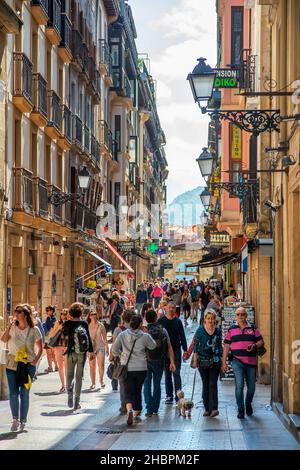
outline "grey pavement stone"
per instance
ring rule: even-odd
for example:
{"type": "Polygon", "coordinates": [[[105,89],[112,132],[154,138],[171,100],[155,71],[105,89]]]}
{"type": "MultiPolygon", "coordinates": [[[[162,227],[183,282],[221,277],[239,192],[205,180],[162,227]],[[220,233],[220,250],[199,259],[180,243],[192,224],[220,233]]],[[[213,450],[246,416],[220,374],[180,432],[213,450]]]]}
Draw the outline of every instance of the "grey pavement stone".
{"type": "MultiPolygon", "coordinates": [[[[0,402],[0,450],[35,449],[77,450],[81,449],[142,450],[193,450],[223,450],[271,449],[300,450],[300,446],[291,434],[287,431],[273,411],[267,411],[266,406],[270,401],[270,387],[258,385],[254,402],[254,416],[241,421],[237,419],[234,392],[234,382],[222,380],[219,384],[219,407],[220,415],[216,418],[204,418],[201,394],[201,380],[197,371],[194,401],[195,405],[190,418],[177,417],[175,405],[164,405],[164,380],[162,384],[162,401],[159,415],[148,418],[143,417],[142,422],[135,424],[130,429],[126,425],[126,417],[120,416],[118,410],[120,406],[119,393],[112,392],[109,379],[105,376],[106,389],[89,392],[90,383],[88,365],[86,365],[81,400],[82,409],[75,413],[70,412],[67,406],[67,394],[56,394],[60,387],[58,372],[38,376],[38,380],[34,383],[31,392],[27,432],[14,434],[9,432],[11,420],[8,400],[0,402]]],[[[182,384],[187,397],[192,395],[194,372],[187,362],[182,368],[182,384]]],[[[185,329],[190,342],[196,329],[195,324],[185,329]]],[[[41,364],[40,370],[46,369],[46,357],[41,364]]]]}

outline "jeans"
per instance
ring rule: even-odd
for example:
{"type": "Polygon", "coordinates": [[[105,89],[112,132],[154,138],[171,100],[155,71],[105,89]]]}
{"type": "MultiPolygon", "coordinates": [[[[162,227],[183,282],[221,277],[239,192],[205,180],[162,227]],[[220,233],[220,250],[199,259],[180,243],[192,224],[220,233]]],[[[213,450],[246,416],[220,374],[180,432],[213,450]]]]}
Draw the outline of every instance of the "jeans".
{"type": "Polygon", "coordinates": [[[246,378],[247,392],[245,402],[246,406],[252,403],[255,391],[256,375],[256,368],[242,363],[234,359],[232,362],[232,368],[234,372],[235,378],[235,390],[236,400],[239,412],[244,412],[244,382],[246,378]]]}
{"type": "Polygon", "coordinates": [[[175,355],[174,363],[175,361],[176,370],[175,372],[171,372],[169,368],[170,366],[170,362],[169,358],[166,358],[165,365],[165,380],[166,396],[169,398],[173,398],[175,394],[175,399],[177,403],[178,400],[177,395],[177,391],[180,391],[182,387],[180,372],[181,366],[181,351],[175,352],[174,350],[174,357],[175,355]],[[173,375],[174,384],[175,392],[173,396],[173,385],[172,376],[173,375]]]}
{"type": "MultiPolygon", "coordinates": [[[[17,375],[16,371],[6,369],[9,391],[9,398],[11,411],[13,419],[20,419],[20,421],[25,422],[27,418],[29,407],[29,398],[30,388],[28,391],[25,386],[19,387],[16,380],[17,375]],[[20,396],[20,401],[18,400],[20,396]]],[[[28,372],[32,380],[35,374],[36,367],[28,363],[28,372]]]]}
{"type": "Polygon", "coordinates": [[[212,368],[205,369],[203,368],[199,368],[199,372],[202,380],[202,397],[204,405],[206,411],[211,413],[214,410],[218,410],[218,378],[220,373],[221,363],[215,363],[212,368]]]}
{"type": "Polygon", "coordinates": [[[161,302],[161,297],[154,297],[154,307],[155,309],[159,308],[160,300],[161,302]]]}
{"type": "Polygon", "coordinates": [[[137,314],[139,315],[141,314],[142,306],[143,308],[143,303],[137,303],[136,306],[137,314]]]}
{"type": "Polygon", "coordinates": [[[118,380],[116,379],[112,379],[111,382],[112,389],[113,391],[117,391],[118,389],[118,380]]]}
{"type": "Polygon", "coordinates": [[[146,378],[144,384],[144,397],[146,405],[147,411],[149,413],[157,413],[159,409],[161,397],[161,381],[164,369],[164,362],[158,361],[160,362],[147,362],[148,368],[146,378]],[[152,380],[153,382],[153,393],[152,390],[152,380]]]}
{"type": "Polygon", "coordinates": [[[83,374],[86,357],[86,353],[78,353],[72,352],[74,353],[69,354],[67,360],[67,388],[68,392],[73,391],[75,371],[76,366],[76,372],[75,393],[75,397],[79,399],[80,397],[82,385],[83,374]]]}
{"type": "Polygon", "coordinates": [[[142,411],[142,388],[146,377],[147,371],[128,371],[127,376],[125,380],[123,380],[125,404],[131,403],[134,411],[142,411]]]}

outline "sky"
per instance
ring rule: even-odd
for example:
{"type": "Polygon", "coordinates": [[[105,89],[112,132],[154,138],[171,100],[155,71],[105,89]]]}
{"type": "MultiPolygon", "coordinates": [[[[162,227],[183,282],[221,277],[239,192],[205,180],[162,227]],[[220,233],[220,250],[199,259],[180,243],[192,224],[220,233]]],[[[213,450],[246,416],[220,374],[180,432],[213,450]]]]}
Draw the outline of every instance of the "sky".
{"type": "Polygon", "coordinates": [[[207,146],[208,118],[202,115],[200,110],[194,102],[189,84],[186,78],[196,65],[198,57],[206,57],[208,62],[213,68],[216,64],[216,23],[215,0],[129,0],[132,9],[138,35],[137,44],[139,53],[148,53],[150,60],[150,72],[157,81],[157,90],[158,110],[162,127],[165,132],[167,141],[166,151],[170,174],[167,181],[168,205],[178,195],[199,186],[205,186],[205,182],[202,177],[195,159],[200,155],[203,147],[207,146]]]}

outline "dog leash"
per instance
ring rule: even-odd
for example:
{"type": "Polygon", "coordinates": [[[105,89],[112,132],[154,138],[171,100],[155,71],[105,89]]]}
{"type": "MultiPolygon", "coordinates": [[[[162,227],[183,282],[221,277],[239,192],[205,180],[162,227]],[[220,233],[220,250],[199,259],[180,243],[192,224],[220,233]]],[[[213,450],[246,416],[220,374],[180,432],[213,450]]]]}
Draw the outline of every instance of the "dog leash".
{"type": "Polygon", "coordinates": [[[191,401],[193,401],[194,392],[195,388],[196,375],[197,369],[195,369],[194,377],[193,386],[191,401]]]}

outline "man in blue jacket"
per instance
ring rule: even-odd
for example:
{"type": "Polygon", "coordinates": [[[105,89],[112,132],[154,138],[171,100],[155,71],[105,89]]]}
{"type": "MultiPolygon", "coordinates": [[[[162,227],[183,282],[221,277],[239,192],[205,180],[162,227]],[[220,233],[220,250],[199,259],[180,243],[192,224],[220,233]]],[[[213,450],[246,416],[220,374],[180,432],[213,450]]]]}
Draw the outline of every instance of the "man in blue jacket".
{"type": "Polygon", "coordinates": [[[55,371],[58,371],[58,365],[55,357],[54,350],[48,346],[49,333],[57,319],[55,315],[55,307],[51,305],[50,305],[46,307],[46,311],[47,317],[43,325],[44,330],[45,334],[45,346],[48,364],[48,368],[45,371],[46,373],[53,372],[52,365],[53,361],[55,366],[55,371]]]}
{"type": "Polygon", "coordinates": [[[139,285],[136,292],[136,306],[137,312],[140,316],[143,304],[147,302],[147,291],[144,285],[145,284],[139,284],[139,285]]]}

